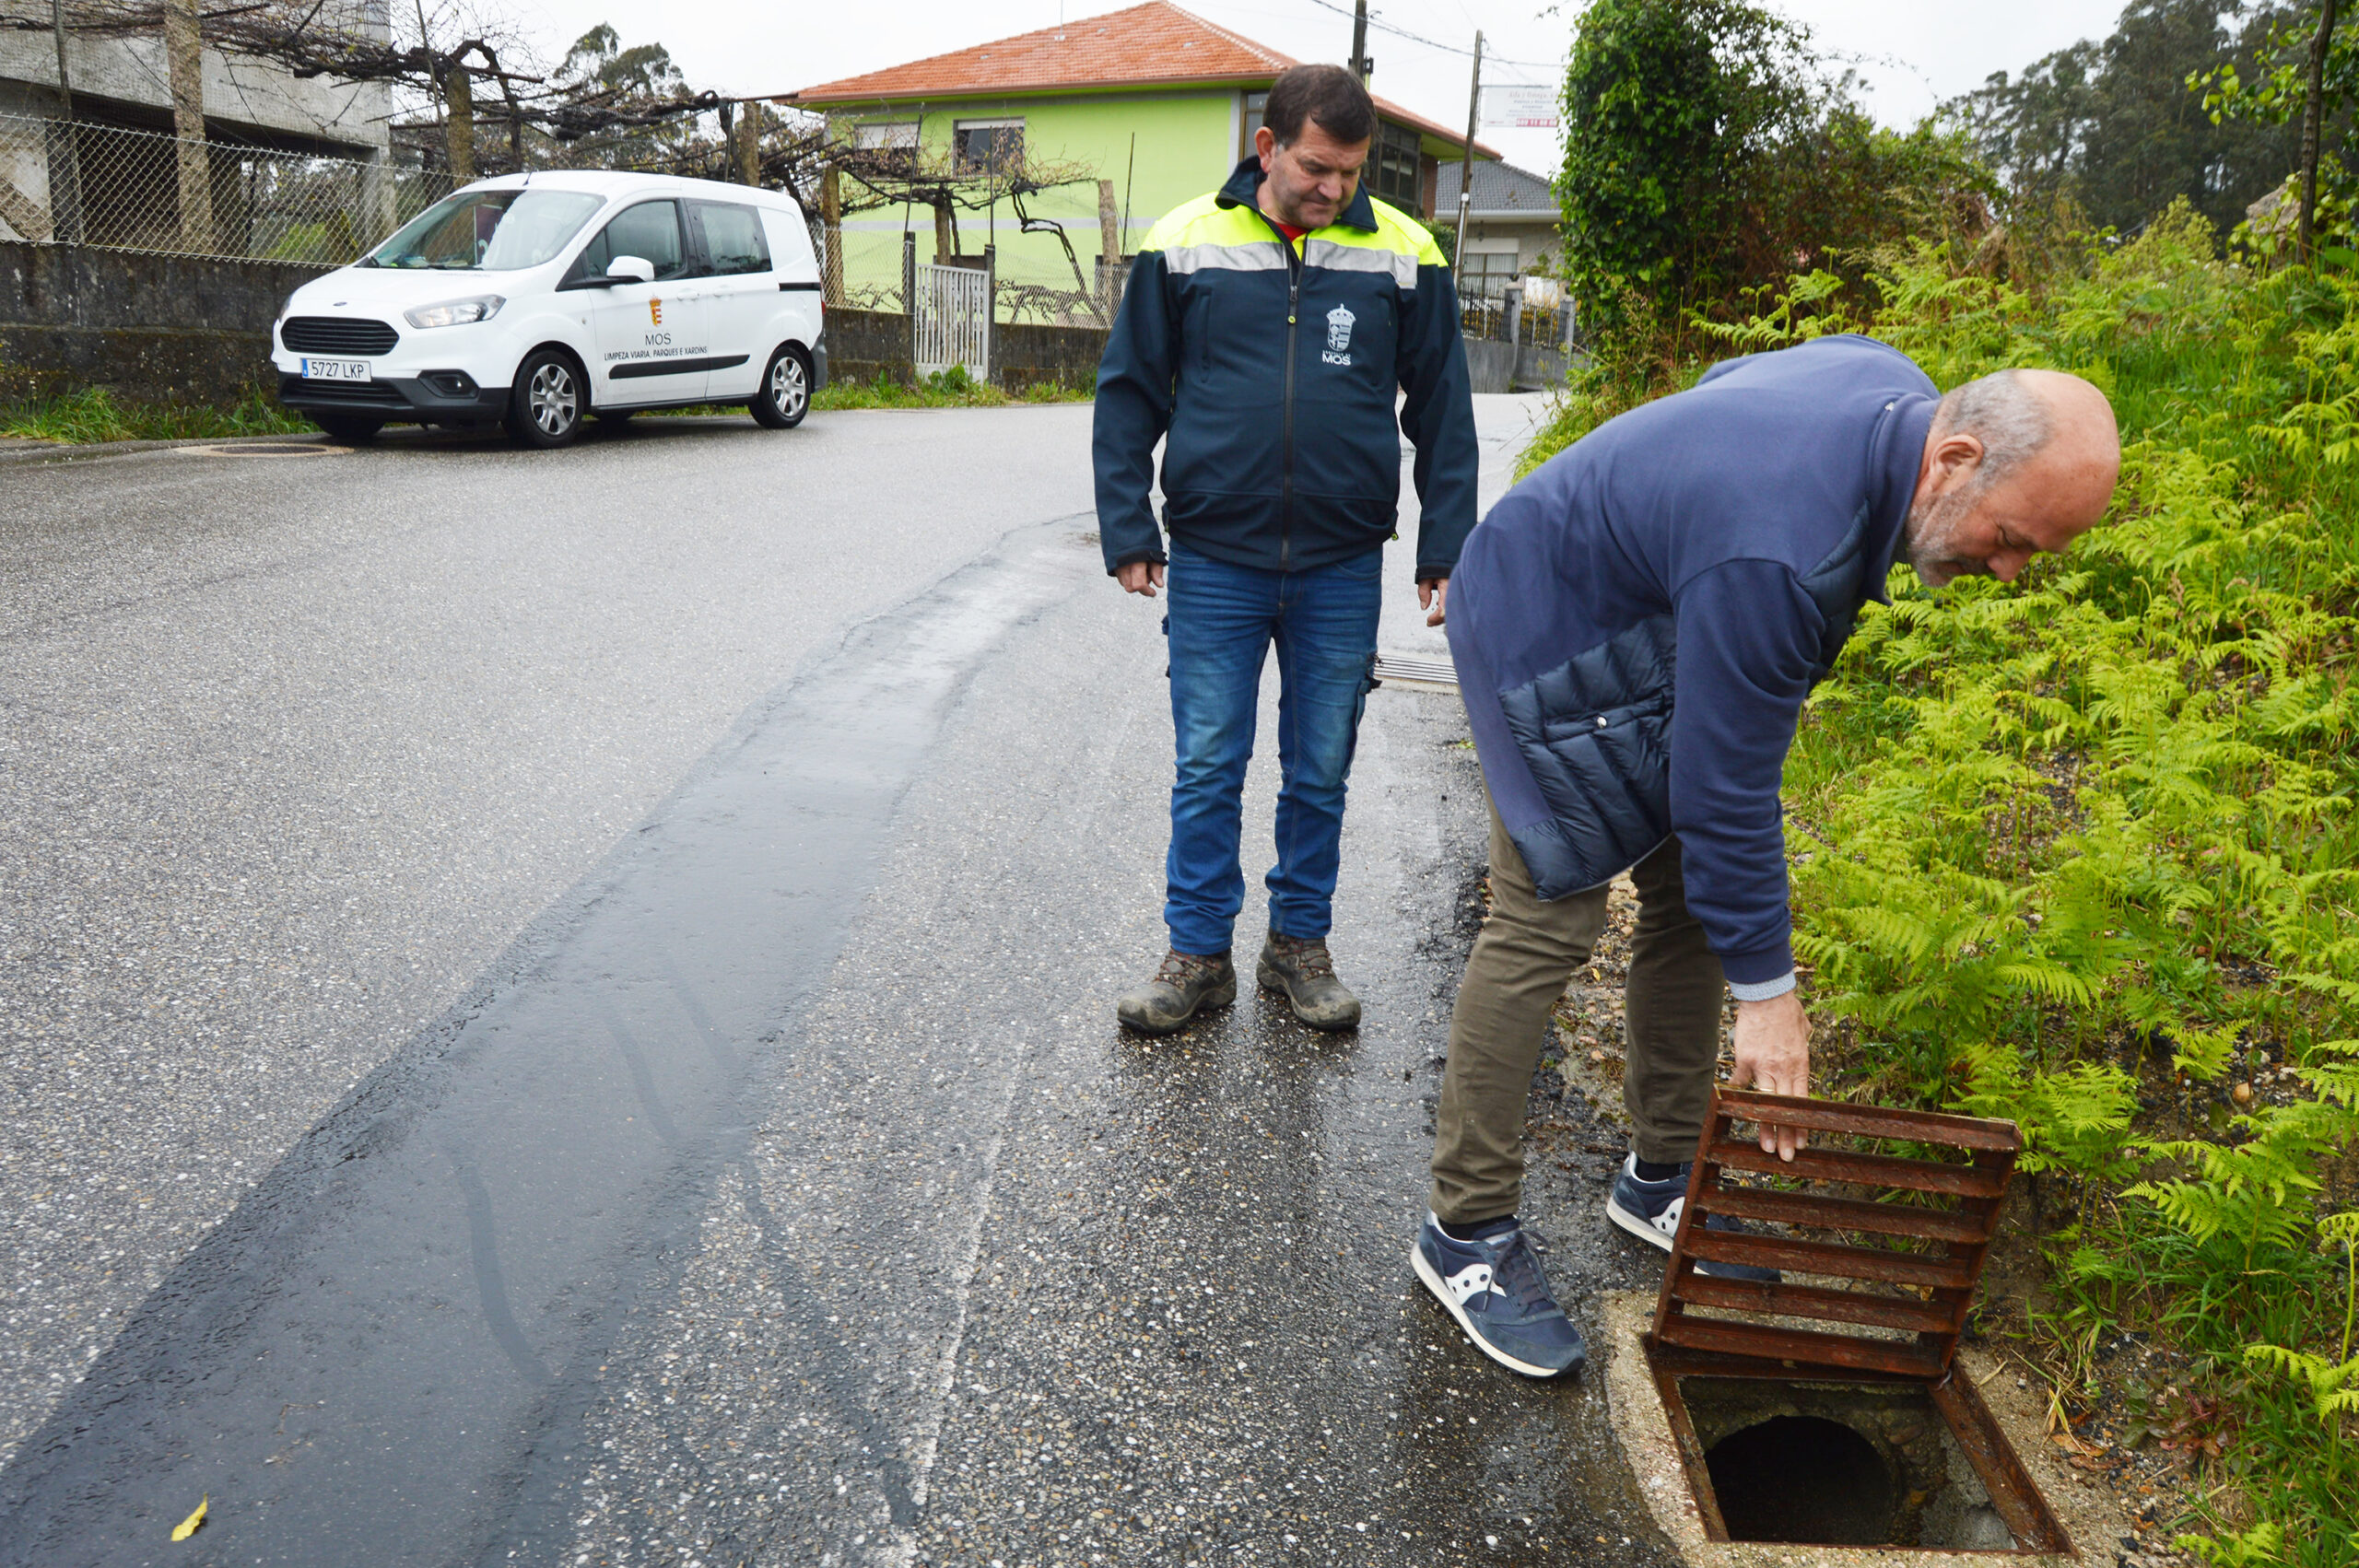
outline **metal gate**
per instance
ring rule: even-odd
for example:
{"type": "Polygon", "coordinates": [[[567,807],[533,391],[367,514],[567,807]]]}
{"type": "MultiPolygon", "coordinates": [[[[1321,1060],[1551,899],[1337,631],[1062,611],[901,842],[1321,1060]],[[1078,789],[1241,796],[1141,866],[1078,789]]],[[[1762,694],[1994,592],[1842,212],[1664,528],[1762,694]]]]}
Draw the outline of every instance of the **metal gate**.
{"type": "Polygon", "coordinates": [[[991,321],[991,275],[988,270],[920,263],[914,267],[913,358],[917,374],[921,377],[962,365],[975,380],[987,380],[990,376],[991,321]]]}

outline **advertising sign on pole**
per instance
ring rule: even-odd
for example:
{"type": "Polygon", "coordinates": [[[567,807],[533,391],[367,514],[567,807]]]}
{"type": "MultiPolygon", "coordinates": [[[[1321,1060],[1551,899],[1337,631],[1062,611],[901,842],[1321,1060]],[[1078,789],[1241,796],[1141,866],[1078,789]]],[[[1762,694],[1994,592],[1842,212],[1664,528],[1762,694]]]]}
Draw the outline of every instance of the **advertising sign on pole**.
{"type": "Polygon", "coordinates": [[[1559,88],[1550,85],[1494,84],[1483,87],[1481,122],[1484,128],[1556,129],[1560,123],[1559,88]]]}

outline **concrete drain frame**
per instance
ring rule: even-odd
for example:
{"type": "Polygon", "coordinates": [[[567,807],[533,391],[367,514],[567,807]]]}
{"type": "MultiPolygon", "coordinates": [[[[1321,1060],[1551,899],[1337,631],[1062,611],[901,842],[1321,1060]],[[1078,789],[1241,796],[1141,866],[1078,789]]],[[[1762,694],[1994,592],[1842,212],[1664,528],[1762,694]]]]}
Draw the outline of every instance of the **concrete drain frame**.
{"type": "Polygon", "coordinates": [[[1639,1338],[1646,1367],[1708,1540],[1773,1548],[1855,1549],[1911,1558],[1921,1553],[2076,1556],[2070,1539],[1968,1376],[1956,1375],[1956,1352],[2022,1140],[2009,1122],[1719,1090],[1708,1117],[1651,1328],[1639,1338]],[[1764,1118],[1810,1131],[1814,1144],[1787,1162],[1736,1136],[1736,1123],[1764,1118]],[[1780,1270],[1778,1283],[1700,1273],[1699,1262],[1780,1270]],[[1743,1234],[1707,1227],[1715,1214],[1746,1222],[1743,1234]]]}

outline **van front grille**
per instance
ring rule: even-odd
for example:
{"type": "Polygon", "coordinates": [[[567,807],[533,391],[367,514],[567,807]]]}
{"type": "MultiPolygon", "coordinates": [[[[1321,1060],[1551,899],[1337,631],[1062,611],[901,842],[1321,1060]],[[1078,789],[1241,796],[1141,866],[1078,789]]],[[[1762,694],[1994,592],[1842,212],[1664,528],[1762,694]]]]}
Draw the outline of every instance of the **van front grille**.
{"type": "Polygon", "coordinates": [[[280,334],[286,349],[298,352],[372,356],[389,352],[401,341],[394,327],[381,321],[297,315],[283,322],[280,334]]]}

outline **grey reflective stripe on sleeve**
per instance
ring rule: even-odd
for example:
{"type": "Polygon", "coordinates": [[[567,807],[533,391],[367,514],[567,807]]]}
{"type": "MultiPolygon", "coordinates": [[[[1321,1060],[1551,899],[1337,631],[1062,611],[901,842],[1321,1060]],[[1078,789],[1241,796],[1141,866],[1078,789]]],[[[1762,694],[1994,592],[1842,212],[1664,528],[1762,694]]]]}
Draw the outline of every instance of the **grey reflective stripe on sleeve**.
{"type": "Polygon", "coordinates": [[[1414,254],[1388,249],[1365,246],[1348,246],[1334,241],[1313,238],[1306,241],[1305,264],[1330,270],[1390,274],[1397,287],[1408,291],[1415,289],[1418,261],[1414,254]]]}
{"type": "Polygon", "coordinates": [[[1275,243],[1259,242],[1249,245],[1225,245],[1209,243],[1168,248],[1163,253],[1167,271],[1173,274],[1189,274],[1199,270],[1285,271],[1288,263],[1275,243]]]}
{"type": "Polygon", "coordinates": [[[1796,973],[1790,969],[1781,977],[1769,981],[1747,984],[1730,981],[1729,986],[1731,993],[1738,1001],[1760,1001],[1773,999],[1795,989],[1797,984],[1796,973]]]}

